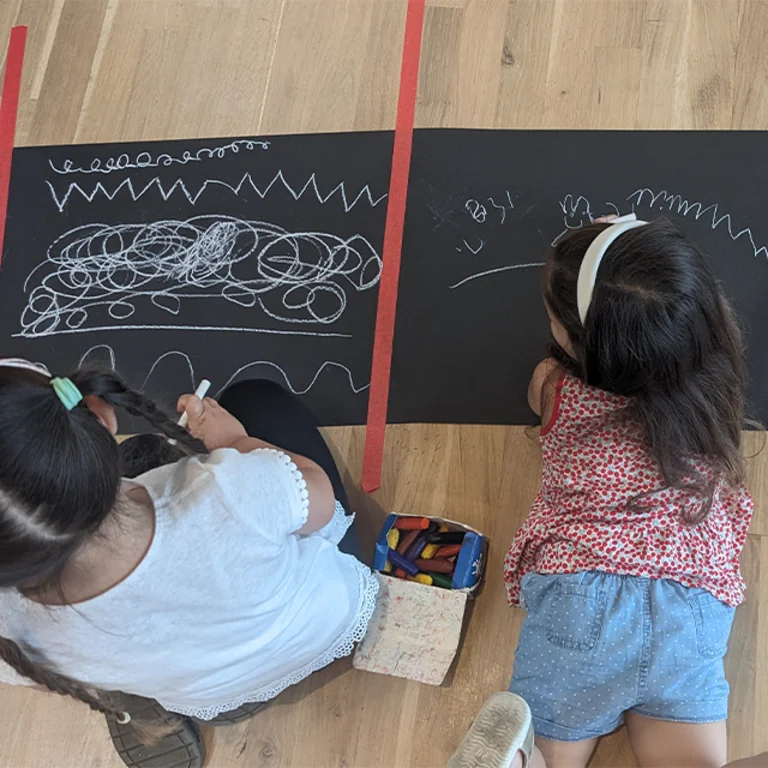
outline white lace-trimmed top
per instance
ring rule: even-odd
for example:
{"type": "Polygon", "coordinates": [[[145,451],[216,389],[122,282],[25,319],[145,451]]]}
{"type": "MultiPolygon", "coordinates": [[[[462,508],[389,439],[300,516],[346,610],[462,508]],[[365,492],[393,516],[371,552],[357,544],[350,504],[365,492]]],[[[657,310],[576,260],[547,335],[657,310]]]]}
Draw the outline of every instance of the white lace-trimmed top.
{"type": "MultiPolygon", "coordinates": [[[[75,606],[49,607],[28,600],[14,590],[0,590],[0,634],[16,641],[31,655],[71,677],[108,690],[118,690],[156,699],[172,712],[208,719],[249,702],[266,701],[329,663],[352,652],[353,644],[362,638],[373,611],[378,585],[370,570],[353,557],[342,554],[336,546],[352,522],[337,502],[335,516],[325,528],[307,537],[295,533],[306,521],[309,508],[305,481],[290,458],[278,450],[263,449],[247,454],[224,448],[206,457],[188,459],[152,471],[135,480],[152,496],[156,513],[155,536],[145,557],[130,575],[105,593],[75,606]]],[[[31,684],[0,662],[0,681],[31,684]]]]}

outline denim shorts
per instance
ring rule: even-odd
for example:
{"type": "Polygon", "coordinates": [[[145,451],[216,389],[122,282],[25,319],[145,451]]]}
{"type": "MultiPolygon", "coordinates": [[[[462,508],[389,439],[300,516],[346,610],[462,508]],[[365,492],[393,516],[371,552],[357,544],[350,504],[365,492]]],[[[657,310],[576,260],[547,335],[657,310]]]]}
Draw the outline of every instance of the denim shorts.
{"type": "Polygon", "coordinates": [[[621,726],[626,710],[654,719],[698,724],[726,719],[729,687],[724,675],[723,662],[735,610],[703,590],[685,587],[675,582],[595,572],[585,572],[566,575],[527,574],[522,581],[522,603],[528,614],[522,627],[510,690],[526,699],[532,711],[536,735],[561,741],[576,741],[604,735],[621,726]]]}

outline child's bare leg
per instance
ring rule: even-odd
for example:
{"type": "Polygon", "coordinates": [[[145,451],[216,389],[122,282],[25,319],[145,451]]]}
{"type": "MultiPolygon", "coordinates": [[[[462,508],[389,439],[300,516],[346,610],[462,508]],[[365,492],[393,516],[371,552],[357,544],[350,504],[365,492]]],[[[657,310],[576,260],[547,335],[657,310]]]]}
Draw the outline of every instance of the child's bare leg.
{"type": "Polygon", "coordinates": [[[518,751],[510,764],[509,768],[548,768],[541,753],[535,745],[534,745],[531,756],[531,761],[526,766],[522,753],[518,751]]]}
{"type": "Polygon", "coordinates": [[[597,744],[596,738],[573,742],[558,741],[541,738],[536,736],[535,743],[546,762],[547,768],[585,768],[597,744]]]}
{"type": "Polygon", "coordinates": [[[764,752],[764,753],[734,761],[727,764],[724,768],[768,768],[768,752],[764,752]]]}
{"type": "Polygon", "coordinates": [[[627,711],[625,719],[630,744],[641,768],[720,768],[727,762],[727,741],[725,721],[696,724],[672,722],[648,718],[627,711]]]}

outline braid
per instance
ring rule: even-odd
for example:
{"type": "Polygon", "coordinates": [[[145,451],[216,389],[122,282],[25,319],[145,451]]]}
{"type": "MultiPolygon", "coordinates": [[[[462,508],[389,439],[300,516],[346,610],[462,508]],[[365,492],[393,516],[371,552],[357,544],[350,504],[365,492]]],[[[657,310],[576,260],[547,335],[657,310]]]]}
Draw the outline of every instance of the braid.
{"type": "Polygon", "coordinates": [[[186,429],[182,427],[151,399],[142,393],[129,388],[113,370],[79,369],[69,377],[85,395],[95,395],[102,398],[105,402],[123,409],[132,416],[143,418],[167,437],[174,440],[193,454],[204,454],[208,452],[203,442],[193,437],[186,429]]]}
{"type": "Polygon", "coordinates": [[[167,437],[175,440],[194,454],[204,454],[208,452],[203,442],[193,437],[185,428],[180,426],[161,408],[152,400],[141,393],[126,387],[124,392],[107,401],[124,409],[131,415],[143,418],[160,431],[167,437]]]}
{"type": "Polygon", "coordinates": [[[127,714],[136,735],[143,744],[150,745],[172,733],[182,718],[172,712],[164,712],[162,717],[152,719],[134,718],[120,705],[123,695],[118,692],[111,693],[86,686],[66,676],[56,673],[30,660],[16,643],[6,638],[0,637],[0,659],[10,666],[20,675],[29,679],[52,692],[69,696],[88,705],[91,709],[125,724],[127,714]]]}
{"type": "Polygon", "coordinates": [[[88,705],[91,709],[116,718],[122,718],[124,714],[123,710],[106,702],[95,692],[91,692],[83,685],[65,676],[51,671],[29,659],[16,643],[6,638],[0,637],[0,658],[22,676],[28,678],[53,692],[63,695],[68,695],[88,705]]]}

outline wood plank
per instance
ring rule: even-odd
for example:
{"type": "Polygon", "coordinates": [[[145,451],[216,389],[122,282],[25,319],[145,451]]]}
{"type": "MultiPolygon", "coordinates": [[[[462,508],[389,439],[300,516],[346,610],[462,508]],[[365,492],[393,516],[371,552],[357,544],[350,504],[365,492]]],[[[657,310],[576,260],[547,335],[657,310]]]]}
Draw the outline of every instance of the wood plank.
{"type": "Polygon", "coordinates": [[[369,0],[346,2],[339,0],[286,0],[261,128],[264,133],[292,133],[338,131],[353,129],[393,128],[399,78],[399,60],[403,37],[404,7],[402,3],[376,3],[369,0]]]}
{"type": "Polygon", "coordinates": [[[768,2],[764,0],[742,0],[734,77],[734,91],[731,128],[736,129],[766,130],[768,126],[768,101],[765,97],[764,86],[768,81],[768,58],[765,54],[766,41],[768,37],[768,2]]]}

